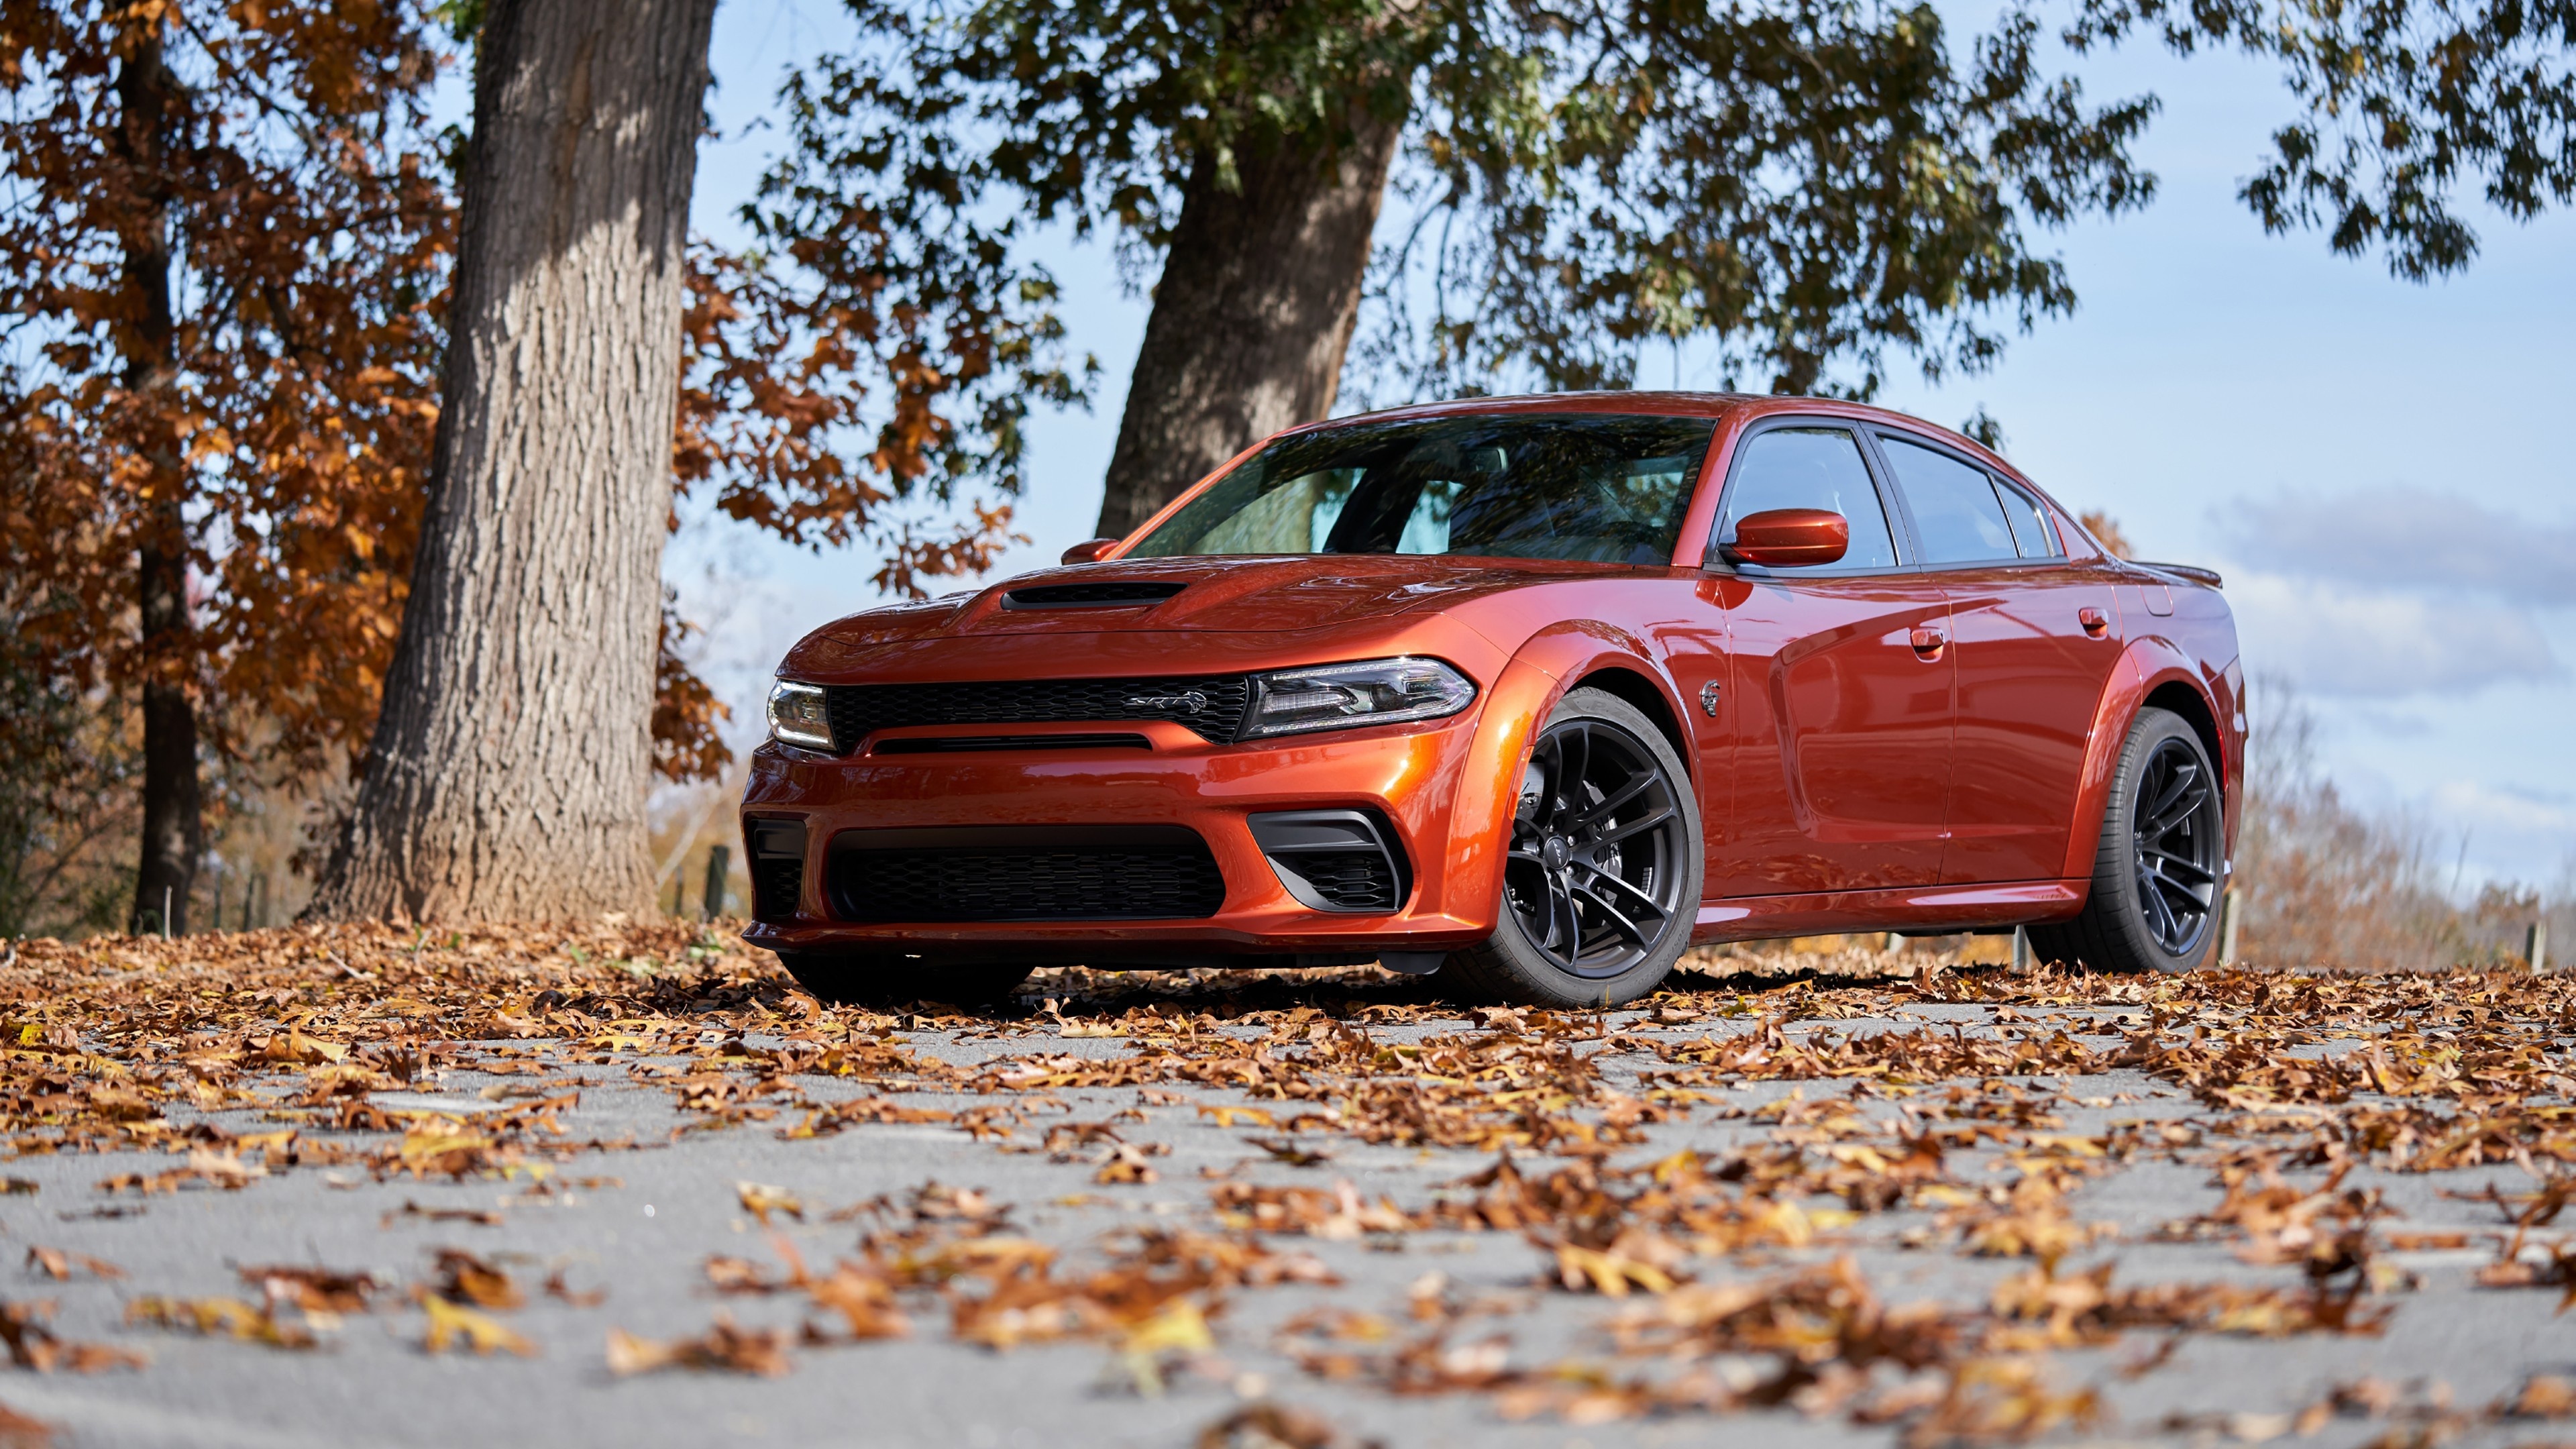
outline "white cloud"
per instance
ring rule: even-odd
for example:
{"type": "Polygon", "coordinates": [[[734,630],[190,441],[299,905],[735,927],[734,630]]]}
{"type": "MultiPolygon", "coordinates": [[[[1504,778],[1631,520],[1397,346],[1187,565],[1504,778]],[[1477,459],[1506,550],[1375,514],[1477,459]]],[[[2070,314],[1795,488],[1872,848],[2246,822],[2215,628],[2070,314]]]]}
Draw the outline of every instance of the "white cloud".
{"type": "Polygon", "coordinates": [[[2504,681],[2558,679],[2566,673],[2538,622],[2527,611],[2425,594],[2362,590],[2328,581],[2245,571],[2230,577],[2226,590],[2236,614],[2249,673],[2279,673],[2314,694],[2382,698],[2422,694],[2458,695],[2504,681]]]}
{"type": "Polygon", "coordinates": [[[2473,780],[2454,780],[2443,783],[2433,791],[2433,803],[2441,811],[2506,832],[2576,838],[2576,808],[2562,794],[2507,785],[2500,787],[2473,780]]]}
{"type": "Polygon", "coordinates": [[[2464,863],[2463,884],[2472,886],[2487,881],[2546,882],[2576,867],[2576,808],[2564,795],[2507,784],[2500,786],[2474,780],[2453,779],[2436,786],[2429,796],[2429,815],[2443,823],[2444,833],[2459,840],[2464,863]]]}
{"type": "Polygon", "coordinates": [[[2475,502],[2411,487],[2382,487],[2326,496],[2293,492],[2262,503],[2234,505],[2221,521],[2241,559],[2268,571],[2383,590],[2486,593],[2513,604],[2542,608],[2576,606],[2576,524],[2543,522],[2495,511],[2475,502]]]}

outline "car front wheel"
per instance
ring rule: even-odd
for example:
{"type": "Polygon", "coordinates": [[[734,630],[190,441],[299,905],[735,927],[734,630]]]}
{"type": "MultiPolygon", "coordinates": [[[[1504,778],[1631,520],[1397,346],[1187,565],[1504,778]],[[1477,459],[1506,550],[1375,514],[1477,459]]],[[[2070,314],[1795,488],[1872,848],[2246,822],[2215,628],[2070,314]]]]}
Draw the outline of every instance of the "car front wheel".
{"type": "Polygon", "coordinates": [[[2197,732],[2182,717],[2161,708],[2141,709],[2125,742],[2109,795],[2089,898],[2082,914],[2065,923],[2029,928],[2030,943],[2040,959],[2116,971],[2188,971],[2206,963],[2216,945],[2218,909],[2226,866],[2222,780],[2197,732]]]}
{"type": "Polygon", "coordinates": [[[1664,734],[1635,707],[1603,690],[1572,689],[1540,729],[1524,770],[1504,864],[1501,921],[1487,943],[1453,955],[1447,964],[1469,987],[1506,1000],[1557,1008],[1607,1007],[1635,999],[1660,985],[1687,944],[1699,902],[1704,866],[1701,821],[1689,776],[1664,734]]]}

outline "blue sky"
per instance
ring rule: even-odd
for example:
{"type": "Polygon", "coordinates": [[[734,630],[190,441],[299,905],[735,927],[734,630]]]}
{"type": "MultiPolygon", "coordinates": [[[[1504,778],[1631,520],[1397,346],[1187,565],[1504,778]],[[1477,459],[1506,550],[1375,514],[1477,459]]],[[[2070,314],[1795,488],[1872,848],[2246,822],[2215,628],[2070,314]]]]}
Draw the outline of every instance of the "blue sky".
{"type": "MultiPolygon", "coordinates": [[[[2109,510],[2144,555],[2223,569],[2252,673],[2290,682],[2321,720],[2324,762],[2349,796],[2377,810],[2410,813],[2439,836],[2446,861],[2465,839],[2465,878],[2558,882],[2576,868],[2576,686],[2564,640],[2576,618],[2576,466],[2561,411],[2576,370],[2576,217],[2555,214],[2527,227],[2480,215],[2483,252],[2467,276],[2420,286],[2392,279],[2377,258],[2337,258],[2316,235],[2266,236],[2234,195],[2290,107],[2272,70],[2225,55],[2178,60],[2146,48],[2083,60],[2080,73],[2097,99],[2152,89],[2166,105],[2139,151],[2162,185],[2147,212],[2056,236],[2082,303],[2077,313],[2016,341],[1991,373],[1932,386],[1900,372],[1880,401],[1954,427],[1981,405],[2004,425],[2007,455],[2070,506],[2109,510]]],[[[692,520],[665,562],[687,611],[710,627],[703,667],[749,729],[775,658],[813,623],[868,604],[874,559],[801,553],[721,522],[692,520]]],[[[1075,348],[1100,358],[1103,380],[1092,411],[1041,419],[1019,521],[1034,542],[1005,561],[1002,574],[1038,566],[1089,533],[1147,305],[1122,289],[1106,247],[1050,247],[1075,348]]],[[[833,5],[816,0],[727,0],[717,19],[715,113],[721,134],[702,148],[697,213],[701,228],[722,238],[776,134],[758,124],[782,67],[847,33],[833,5]]],[[[1986,19],[1975,6],[1949,4],[1954,29],[1986,19]]],[[[1640,381],[1665,386],[1673,365],[1650,361],[1640,381]]],[[[1715,387],[1684,354],[1680,384],[1715,387]]]]}

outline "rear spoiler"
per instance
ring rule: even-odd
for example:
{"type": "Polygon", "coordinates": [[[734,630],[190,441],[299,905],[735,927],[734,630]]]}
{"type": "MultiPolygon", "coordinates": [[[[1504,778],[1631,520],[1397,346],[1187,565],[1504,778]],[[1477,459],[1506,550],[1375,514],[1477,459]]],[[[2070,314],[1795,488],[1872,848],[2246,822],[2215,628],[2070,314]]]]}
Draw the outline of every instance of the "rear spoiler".
{"type": "Polygon", "coordinates": [[[2132,561],[2137,567],[2152,570],[2218,589],[2223,587],[2223,577],[2216,571],[2202,567],[2162,562],[2132,561]]]}

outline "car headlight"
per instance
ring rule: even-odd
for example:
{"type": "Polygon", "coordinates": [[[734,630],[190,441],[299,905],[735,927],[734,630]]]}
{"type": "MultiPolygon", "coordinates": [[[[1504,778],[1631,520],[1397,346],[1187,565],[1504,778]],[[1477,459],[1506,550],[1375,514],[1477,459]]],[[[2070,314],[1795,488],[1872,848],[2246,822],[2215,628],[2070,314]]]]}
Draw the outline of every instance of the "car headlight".
{"type": "Polygon", "coordinates": [[[779,742],[804,748],[828,751],[836,748],[829,719],[826,692],[820,687],[781,680],[774,685],[768,699],[767,710],[771,737],[779,742]]]}
{"type": "Polygon", "coordinates": [[[1476,686],[1451,666],[1432,658],[1403,657],[1275,672],[1255,677],[1255,700],[1241,737],[1248,739],[1311,731],[1440,718],[1461,711],[1476,698],[1476,686]]]}

